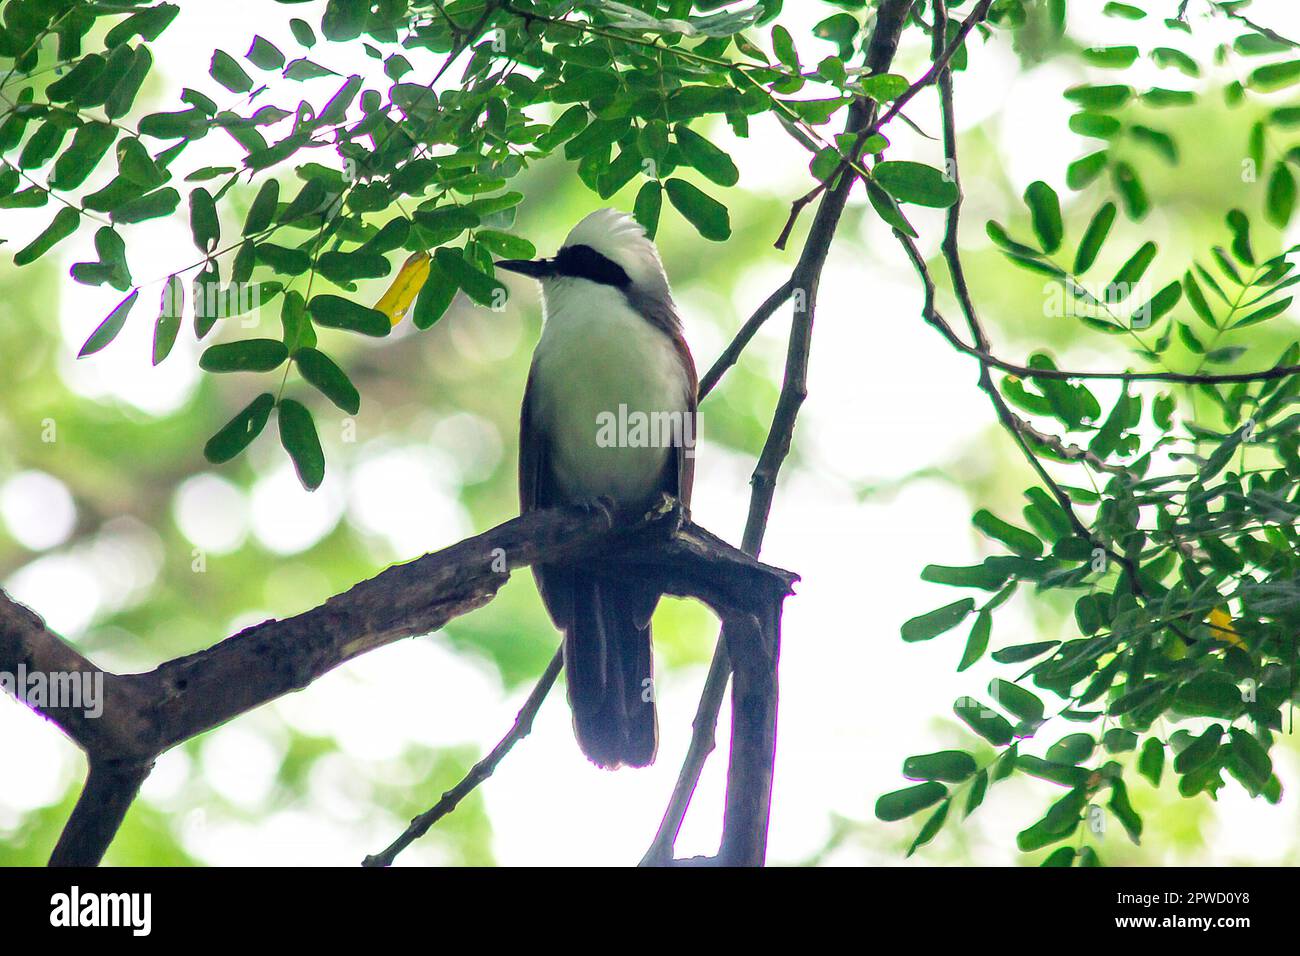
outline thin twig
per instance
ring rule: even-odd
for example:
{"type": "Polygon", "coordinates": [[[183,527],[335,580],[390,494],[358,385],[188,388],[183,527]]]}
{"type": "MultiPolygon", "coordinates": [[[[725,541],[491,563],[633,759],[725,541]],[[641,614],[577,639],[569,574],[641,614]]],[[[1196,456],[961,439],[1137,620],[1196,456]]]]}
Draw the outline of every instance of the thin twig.
{"type": "Polygon", "coordinates": [[[792,278],[774,290],[750,317],[699,382],[698,397],[701,402],[713,389],[728,370],[735,365],[741,354],[764,323],[790,298],[793,288],[792,278]]]}
{"type": "Polygon", "coordinates": [[[1253,21],[1238,11],[1218,2],[1212,2],[1211,6],[1216,10],[1224,15],[1241,23],[1258,34],[1281,44],[1290,46],[1294,48],[1300,48],[1300,43],[1285,36],[1270,28],[1257,23],[1253,21]]]}
{"type": "Polygon", "coordinates": [[[489,754],[474,765],[462,780],[443,794],[436,805],[413,819],[407,829],[382,852],[364,858],[363,867],[386,867],[392,864],[399,853],[427,832],[439,820],[453,811],[465,797],[492,775],[502,760],[517,742],[530,734],[536,715],[563,668],[563,654],[561,648],[555,654],[519,711],[511,728],[489,754]]]}

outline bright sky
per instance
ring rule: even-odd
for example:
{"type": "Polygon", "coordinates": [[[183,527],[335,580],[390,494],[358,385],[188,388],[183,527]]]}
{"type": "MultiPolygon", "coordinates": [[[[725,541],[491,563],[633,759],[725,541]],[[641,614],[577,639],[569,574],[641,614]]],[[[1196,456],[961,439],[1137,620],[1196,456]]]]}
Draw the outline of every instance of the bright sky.
{"type": "MultiPolygon", "coordinates": [[[[763,556],[802,575],[797,596],[786,604],[780,733],[770,850],[774,862],[797,862],[824,844],[834,815],[870,822],[876,796],[900,786],[903,757],[952,745],[961,738],[936,720],[958,695],[980,692],[995,670],[986,666],[957,676],[960,638],[908,646],[897,637],[901,621],[952,598],[917,577],[925,563],[965,564],[981,559],[959,473],[914,482],[898,493],[859,500],[857,488],[960,460],[987,468],[990,458],[967,451],[990,437],[991,411],[975,389],[975,370],[917,319],[919,300],[910,269],[879,222],[869,216],[864,237],[871,255],[834,252],[823,280],[808,399],[795,437],[810,466],[781,480],[763,556]]],[[[527,688],[506,696],[492,667],[448,649],[436,638],[401,641],[205,738],[198,767],[180,752],[163,756],[143,795],[165,812],[183,812],[186,849],[212,864],[348,864],[386,844],[402,823],[374,807],[373,779],[392,785],[393,757],[408,743],[491,747],[510,724],[527,688]],[[257,809],[286,750],[285,727],[337,737],[361,773],[327,760],[318,765],[307,802],[291,810],[218,825],[180,798],[186,779],[199,772],[236,805],[257,809]]],[[[444,475],[490,468],[514,439],[468,416],[444,422],[473,454],[453,462],[431,447],[365,445],[350,470],[335,465],[316,494],[304,494],[286,464],[269,469],[248,496],[216,472],[189,478],[169,505],[186,536],[213,555],[234,549],[250,534],[270,550],[292,555],[320,538],[352,507],[351,518],[408,557],[473,532],[444,475]]],[[[703,672],[695,669],[660,676],[661,748],[653,769],[609,774],[587,765],[573,741],[562,693],[552,694],[529,737],[483,789],[502,864],[626,864],[639,858],[653,833],[684,755],[703,672]]],[[[0,480],[0,516],[17,540],[45,553],[3,584],[73,639],[107,606],[108,596],[147,587],[161,560],[149,529],[118,523],[72,551],[58,547],[72,531],[76,511],[65,487],[45,474],[30,472],[0,480]],[[115,580],[133,566],[125,592],[115,580]]],[[[1016,192],[1036,178],[1056,179],[1081,150],[1058,91],[1078,79],[1054,64],[1021,73],[1008,49],[977,49],[959,83],[958,115],[967,126],[989,122],[1016,192]]],[[[181,405],[197,383],[193,354],[148,369],[148,323],[129,323],[121,341],[89,363],[71,361],[87,330],[85,315],[104,312],[101,291],[65,282],[58,308],[67,347],[64,375],[88,399],[113,396],[157,415],[181,405]]],[[[6,697],[0,700],[0,731],[6,766],[23,770],[0,779],[0,830],[59,797],[80,771],[80,756],[58,734],[6,697]]],[[[242,53],[254,30],[293,49],[261,0],[231,0],[188,5],[154,50],[172,88],[202,75],[214,46],[242,53]]],[[[1271,862],[1291,848],[1272,834],[1295,833],[1300,803],[1290,793],[1279,808],[1248,799],[1230,784],[1215,811],[1203,862],[1271,862]]],[[[707,407],[693,512],[704,526],[737,540],[744,523],[749,462],[707,445],[707,407]]],[[[806,159],[784,133],[762,125],[738,155],[742,187],[788,198],[802,192],[806,159]]],[[[967,833],[976,862],[1012,863],[1014,833],[1036,819],[1050,795],[1040,786],[1007,788],[967,833]]],[[[726,743],[711,760],[677,848],[684,854],[712,852],[719,834],[726,743]]],[[[154,231],[160,280],[189,243],[188,227],[179,219],[154,231]]],[[[1079,28],[1111,41],[1155,45],[1147,25],[1092,18],[1079,28]]],[[[785,266],[745,276],[736,311],[746,315],[784,275],[785,266]]],[[[1284,28],[1300,19],[1289,0],[1256,3],[1251,15],[1284,28]]],[[[847,847],[833,862],[900,863],[901,853],[876,847],[847,847]]],[[[774,318],[755,344],[756,353],[780,358],[787,322],[774,318]]],[[[1033,633],[1034,624],[1015,602],[997,617],[1000,633],[1033,633]]],[[[705,367],[722,343],[691,328],[697,362],[705,367]]],[[[927,249],[939,238],[936,218],[917,215],[927,249]]],[[[319,3],[273,10],[317,22],[319,3]]],[[[434,844],[425,842],[405,859],[437,863],[434,844]]],[[[686,313],[708,307],[705,293],[686,289],[686,313]]],[[[965,233],[972,246],[984,242],[976,210],[965,233]]],[[[934,100],[923,94],[908,112],[931,117],[934,100]]],[[[896,844],[910,837],[915,825],[891,829],[896,844]]],[[[1284,781],[1298,779],[1287,752],[1284,781]]],[[[358,51],[355,69],[374,69],[358,51]]]]}

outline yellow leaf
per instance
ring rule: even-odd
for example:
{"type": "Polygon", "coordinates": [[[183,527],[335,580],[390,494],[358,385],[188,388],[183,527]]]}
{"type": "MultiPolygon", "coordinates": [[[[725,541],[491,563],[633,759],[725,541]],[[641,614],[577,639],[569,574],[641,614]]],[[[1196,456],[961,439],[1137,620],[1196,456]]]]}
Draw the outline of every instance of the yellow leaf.
{"type": "Polygon", "coordinates": [[[1210,614],[1207,620],[1211,630],[1211,634],[1215,639],[1245,649],[1246,645],[1235,630],[1232,617],[1226,608],[1215,608],[1210,614]]]}
{"type": "Polygon", "coordinates": [[[375,309],[387,315],[394,326],[406,315],[427,280],[430,270],[430,255],[425,251],[418,251],[408,257],[390,286],[376,304],[375,309]]]}

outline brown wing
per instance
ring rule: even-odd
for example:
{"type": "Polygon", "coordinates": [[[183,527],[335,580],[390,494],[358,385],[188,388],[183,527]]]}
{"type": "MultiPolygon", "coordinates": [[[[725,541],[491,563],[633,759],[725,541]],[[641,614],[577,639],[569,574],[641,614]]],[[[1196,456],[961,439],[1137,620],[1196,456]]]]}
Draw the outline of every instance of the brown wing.
{"type": "MultiPolygon", "coordinates": [[[[530,370],[521,407],[519,445],[519,489],[521,513],[562,504],[558,497],[549,458],[549,439],[533,415],[535,365],[530,370]]],[[[557,628],[565,632],[571,628],[573,615],[573,574],[570,568],[537,565],[533,567],[533,573],[544,604],[557,628]]]]}
{"type": "Polygon", "coordinates": [[[518,464],[519,490],[521,514],[544,506],[539,501],[540,485],[544,468],[545,450],[542,437],[537,431],[537,425],[532,416],[533,386],[535,368],[531,366],[521,407],[519,435],[519,460],[518,464]]]}
{"type": "Polygon", "coordinates": [[[693,359],[684,338],[677,332],[671,335],[672,342],[682,360],[688,376],[686,403],[687,407],[686,414],[687,422],[683,435],[689,442],[688,447],[674,449],[674,461],[669,468],[675,467],[675,486],[664,489],[678,498],[689,511],[695,465],[695,455],[698,436],[698,379],[693,359]]]}

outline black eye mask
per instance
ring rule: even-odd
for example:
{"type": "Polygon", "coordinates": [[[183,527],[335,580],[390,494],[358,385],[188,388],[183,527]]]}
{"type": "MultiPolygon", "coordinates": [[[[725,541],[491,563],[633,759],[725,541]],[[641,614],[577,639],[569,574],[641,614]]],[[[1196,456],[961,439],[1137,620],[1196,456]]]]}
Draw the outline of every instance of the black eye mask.
{"type": "Polygon", "coordinates": [[[562,247],[553,260],[556,275],[587,279],[591,281],[624,289],[631,285],[631,280],[625,270],[610,259],[584,244],[562,247]]]}

